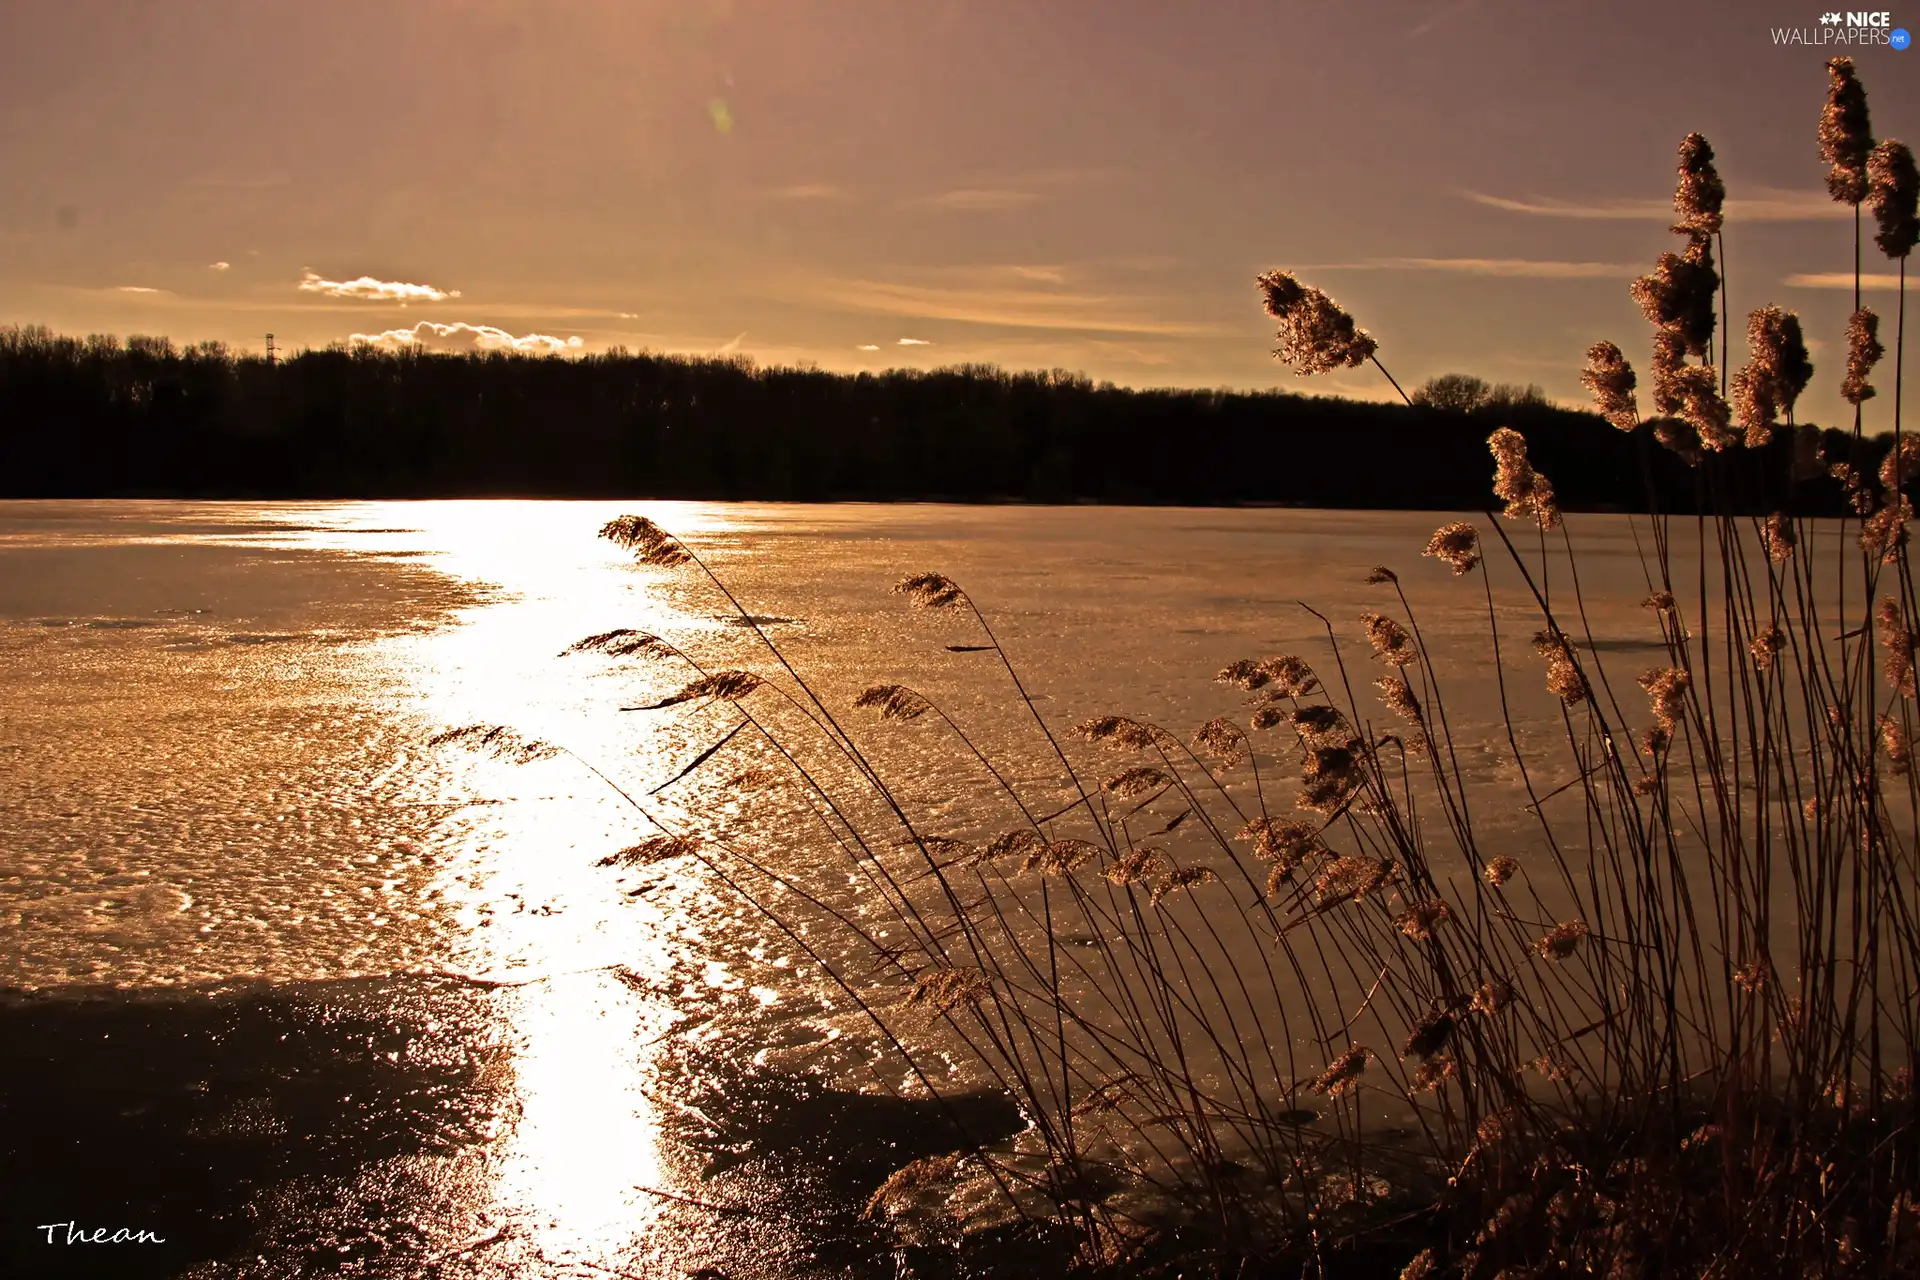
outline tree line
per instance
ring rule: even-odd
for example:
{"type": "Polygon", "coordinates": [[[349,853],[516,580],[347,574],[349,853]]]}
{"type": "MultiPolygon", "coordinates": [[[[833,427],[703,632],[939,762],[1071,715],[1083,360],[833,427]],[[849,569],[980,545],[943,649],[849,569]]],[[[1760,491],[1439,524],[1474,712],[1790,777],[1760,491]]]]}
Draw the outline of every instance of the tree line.
{"type": "MultiPolygon", "coordinates": [[[[1487,434],[1500,425],[1521,431],[1567,509],[1616,510],[1694,511],[1716,491],[1747,510],[1841,511],[1841,486],[1826,476],[1791,482],[1794,441],[1784,430],[1767,450],[1735,450],[1693,468],[1639,432],[1624,434],[1594,414],[1557,407],[1538,395],[1426,396],[1413,406],[1267,391],[1123,389],[1062,371],[1010,372],[984,365],[853,374],[616,350],[574,358],[331,347],[271,362],[211,344],[182,347],[160,338],[64,337],[34,327],[0,329],[0,497],[649,497],[780,500],[952,500],[1214,505],[1263,503],[1356,508],[1482,509],[1491,501],[1487,434]]],[[[1828,460],[1847,458],[1871,474],[1887,443],[1828,429],[1820,437],[1828,460]]]]}

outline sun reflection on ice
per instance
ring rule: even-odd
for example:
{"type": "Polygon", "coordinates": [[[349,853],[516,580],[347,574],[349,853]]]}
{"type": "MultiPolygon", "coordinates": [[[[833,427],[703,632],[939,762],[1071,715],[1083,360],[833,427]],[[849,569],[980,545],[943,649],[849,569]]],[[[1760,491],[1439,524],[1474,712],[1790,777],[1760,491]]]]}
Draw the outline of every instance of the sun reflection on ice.
{"type": "MultiPolygon", "coordinates": [[[[663,1183],[659,1108],[649,1091],[659,1036],[675,1014],[650,988],[670,991],[675,921],[643,900],[625,898],[617,875],[594,865],[600,857],[648,833],[641,818],[578,762],[565,756],[525,765],[423,750],[414,763],[450,811],[434,893],[449,931],[447,968],[503,986],[499,1004],[513,1049],[514,1125],[500,1143],[492,1211],[546,1267],[613,1267],[643,1252],[662,1203],[644,1190],[663,1183]]],[[[428,548],[426,564],[498,591],[496,600],[466,611],[455,629],[396,640],[406,677],[399,695],[428,732],[470,724],[507,725],[526,738],[545,738],[632,779],[656,775],[671,764],[643,722],[608,714],[617,693],[656,674],[557,656],[576,640],[615,624],[676,634],[716,624],[674,609],[665,580],[633,571],[631,558],[593,535],[601,523],[624,510],[602,503],[422,503],[404,509],[409,531],[385,534],[395,508],[342,506],[327,513],[335,525],[306,540],[376,553],[389,535],[398,549],[428,548]]],[[[690,504],[642,504],[681,530],[710,530],[726,523],[710,509],[690,504]]]]}
{"type": "Polygon", "coordinates": [[[659,1214],[659,1200],[637,1188],[659,1186],[662,1180],[658,1142],[659,1115],[643,1086],[646,1068],[636,1030],[646,1025],[649,1013],[642,998],[606,973],[566,975],[519,991],[511,1002],[513,1025],[521,1038],[514,1069],[520,1113],[496,1189],[500,1209],[518,1219],[520,1230],[547,1262],[602,1261],[628,1253],[659,1214]]]}

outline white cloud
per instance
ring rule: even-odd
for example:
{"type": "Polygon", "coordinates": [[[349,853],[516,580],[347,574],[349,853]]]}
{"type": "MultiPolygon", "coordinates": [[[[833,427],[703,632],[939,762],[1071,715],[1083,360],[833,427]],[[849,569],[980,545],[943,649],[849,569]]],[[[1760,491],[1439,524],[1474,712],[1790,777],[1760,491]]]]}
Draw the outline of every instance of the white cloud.
{"type": "Polygon", "coordinates": [[[115,287],[119,292],[137,294],[157,294],[164,291],[152,287],[124,285],[115,287]]]}
{"type": "Polygon", "coordinates": [[[908,201],[909,205],[940,210],[963,212],[995,212],[1027,207],[1039,201],[1041,197],[1034,192],[1005,188],[966,188],[951,190],[908,201]]]}
{"type": "Polygon", "coordinates": [[[1169,303],[1163,299],[1070,292],[1043,286],[1022,268],[990,267],[933,272],[914,282],[798,276],[791,289],[793,295],[814,303],[844,310],[892,315],[920,323],[936,320],[1014,328],[1093,332],[1203,336],[1220,332],[1220,325],[1160,318],[1169,303]]]}
{"type": "MultiPolygon", "coordinates": [[[[1673,221],[1677,216],[1669,199],[1614,199],[1584,202],[1545,197],[1518,200],[1464,189],[1457,194],[1473,202],[1506,211],[1539,216],[1587,220],[1673,221]]],[[[1725,202],[1723,212],[1728,221],[1773,222],[1821,221],[1851,218],[1852,206],[1835,203],[1824,190],[1756,187],[1749,196],[1730,196],[1725,202]]]]}
{"type": "Polygon", "coordinates": [[[218,272],[224,272],[230,269],[231,264],[225,260],[221,260],[208,264],[208,269],[218,272]]]}
{"type": "Polygon", "coordinates": [[[860,344],[856,346],[857,350],[869,352],[876,352],[880,350],[879,344],[860,344]]]}
{"type": "Polygon", "coordinates": [[[773,198],[786,200],[805,201],[842,200],[848,199],[848,193],[843,189],[833,184],[821,182],[811,182],[791,185],[776,189],[769,193],[773,198]]]}
{"type": "Polygon", "coordinates": [[[902,337],[897,340],[897,345],[904,346],[910,346],[933,345],[930,341],[909,337],[902,337]]]}
{"type": "MultiPolygon", "coordinates": [[[[1852,272],[1834,272],[1830,273],[1798,273],[1787,276],[1785,283],[1790,287],[1825,289],[1852,289],[1856,280],[1852,272]]],[[[1860,287],[1864,290],[1897,290],[1900,286],[1900,276],[1896,273],[1865,272],[1859,278],[1860,287]]]]}
{"type": "Polygon", "coordinates": [[[441,324],[423,320],[411,328],[395,329],[376,334],[352,334],[350,343],[390,350],[421,348],[435,352],[459,354],[495,352],[512,352],[549,355],[579,353],[585,345],[578,336],[562,338],[537,333],[517,336],[492,326],[461,323],[441,324]]]}
{"type": "Polygon", "coordinates": [[[436,302],[459,297],[459,290],[444,291],[429,285],[379,280],[367,275],[348,281],[327,280],[308,269],[297,286],[301,292],[314,293],[327,297],[368,301],[399,302],[436,302]]]}
{"type": "Polygon", "coordinates": [[[1453,258],[1389,257],[1369,259],[1358,262],[1319,265],[1309,270],[1412,270],[1438,271],[1499,277],[1546,279],[1628,278],[1642,274],[1643,269],[1632,265],[1600,262],[1495,258],[1453,258]]]}

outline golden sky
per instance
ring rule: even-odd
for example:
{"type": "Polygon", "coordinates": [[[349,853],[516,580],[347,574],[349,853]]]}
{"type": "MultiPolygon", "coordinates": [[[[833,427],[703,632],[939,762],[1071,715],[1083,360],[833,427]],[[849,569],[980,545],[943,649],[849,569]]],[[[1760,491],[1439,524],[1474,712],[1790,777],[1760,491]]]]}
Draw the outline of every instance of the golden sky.
{"type": "MultiPolygon", "coordinates": [[[[535,347],[725,352],[841,370],[991,361],[1014,367],[1066,367],[1126,385],[1298,386],[1273,360],[1252,277],[1273,266],[1297,270],[1353,310],[1403,384],[1453,370],[1541,386],[1572,402],[1585,346],[1611,337],[1644,367],[1649,334],[1625,288],[1665,248],[1675,146],[1690,128],[1708,134],[1727,182],[1736,361],[1746,309],[1775,302],[1802,313],[1820,370],[1801,417],[1839,418],[1837,348],[1851,293],[1830,283],[1851,268],[1849,212],[1824,199],[1815,133],[1831,49],[1774,43],[1773,28],[1818,29],[1821,9],[1790,0],[1599,4],[1551,0],[1006,0],[7,0],[0,4],[0,322],[258,345],[269,329],[289,348],[406,332],[450,349],[516,340],[535,347]]],[[[1878,134],[1920,140],[1919,51],[1856,50],[1878,134]]],[[[1378,376],[1356,371],[1313,386],[1377,395],[1378,376]]]]}

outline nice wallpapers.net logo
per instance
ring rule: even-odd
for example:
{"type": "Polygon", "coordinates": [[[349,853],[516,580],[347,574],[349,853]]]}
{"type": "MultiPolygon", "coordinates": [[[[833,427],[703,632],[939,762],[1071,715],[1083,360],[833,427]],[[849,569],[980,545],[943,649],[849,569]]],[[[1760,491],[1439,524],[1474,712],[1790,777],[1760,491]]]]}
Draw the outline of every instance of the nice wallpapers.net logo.
{"type": "Polygon", "coordinates": [[[1772,28],[1772,38],[1775,45],[1798,45],[1858,48],[1879,45],[1903,52],[1912,42],[1907,28],[1895,26],[1890,13],[1883,11],[1824,11],[1815,26],[1796,28],[1772,28]]]}

